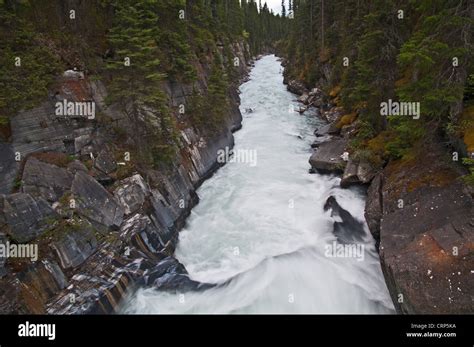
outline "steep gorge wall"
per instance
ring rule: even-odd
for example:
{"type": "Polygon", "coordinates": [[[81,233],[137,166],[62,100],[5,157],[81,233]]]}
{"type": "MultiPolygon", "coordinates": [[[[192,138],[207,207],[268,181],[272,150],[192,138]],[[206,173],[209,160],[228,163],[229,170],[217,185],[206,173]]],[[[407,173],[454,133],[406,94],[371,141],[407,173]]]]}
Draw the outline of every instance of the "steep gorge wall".
{"type": "MultiPolygon", "coordinates": [[[[38,245],[39,257],[35,262],[25,259],[0,259],[0,313],[45,313],[58,314],[111,313],[117,310],[124,295],[136,285],[152,286],[166,290],[197,289],[202,286],[188,278],[185,268],[173,257],[179,231],[193,206],[198,203],[196,188],[222,164],[217,162],[217,150],[233,146],[232,132],[240,128],[241,119],[237,87],[248,72],[250,52],[246,42],[238,41],[227,45],[232,57],[238,59],[237,79],[233,80],[228,97],[230,106],[218,131],[210,133],[204,132],[187,120],[179,120],[179,152],[170,169],[162,170],[153,169],[139,162],[132,151],[130,161],[123,159],[129,148],[126,137],[117,137],[116,130],[132,125],[124,118],[117,105],[106,105],[107,88],[101,81],[93,80],[86,73],[85,78],[59,76],[47,99],[35,108],[21,112],[11,118],[11,140],[0,144],[1,159],[0,238],[5,242],[38,245]],[[71,101],[93,100],[97,108],[97,119],[72,118],[59,118],[54,115],[54,103],[65,98],[71,101]]],[[[188,109],[189,101],[196,89],[206,91],[213,57],[203,61],[193,61],[199,76],[193,86],[170,79],[164,81],[163,88],[173,109],[181,105],[188,109]]],[[[211,55],[220,54],[224,65],[229,57],[223,53],[224,43],[217,42],[218,49],[211,55]]]]}

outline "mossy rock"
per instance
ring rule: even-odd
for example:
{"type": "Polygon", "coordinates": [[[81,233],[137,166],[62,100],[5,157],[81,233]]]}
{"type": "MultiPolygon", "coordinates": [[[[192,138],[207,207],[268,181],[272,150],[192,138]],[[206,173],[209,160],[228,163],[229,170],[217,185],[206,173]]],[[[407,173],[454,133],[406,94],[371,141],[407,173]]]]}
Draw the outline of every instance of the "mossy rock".
{"type": "Polygon", "coordinates": [[[474,152],[474,105],[464,109],[464,111],[462,115],[462,119],[461,123],[463,124],[463,140],[466,146],[468,152],[474,152]]]}
{"type": "Polygon", "coordinates": [[[344,126],[352,124],[357,118],[357,115],[354,111],[353,113],[347,114],[341,117],[338,122],[336,126],[339,130],[340,129],[344,126]]]}
{"type": "Polygon", "coordinates": [[[62,168],[67,168],[67,165],[73,161],[74,157],[61,152],[39,152],[31,154],[31,156],[43,162],[50,164],[55,165],[62,168]]]}
{"type": "Polygon", "coordinates": [[[329,94],[330,97],[333,98],[334,98],[339,95],[340,92],[342,88],[340,85],[336,85],[338,86],[333,87],[329,94]]]}

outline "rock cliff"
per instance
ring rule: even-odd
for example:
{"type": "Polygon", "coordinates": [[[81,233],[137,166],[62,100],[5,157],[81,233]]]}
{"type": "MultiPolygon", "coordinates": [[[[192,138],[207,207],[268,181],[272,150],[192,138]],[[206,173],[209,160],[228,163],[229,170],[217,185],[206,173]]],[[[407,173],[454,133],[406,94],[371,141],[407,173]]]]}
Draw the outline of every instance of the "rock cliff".
{"type": "MultiPolygon", "coordinates": [[[[0,195],[0,237],[5,240],[39,246],[38,261],[5,259],[0,262],[0,313],[39,313],[62,314],[111,313],[117,310],[124,295],[135,285],[148,285],[167,290],[188,289],[197,290],[205,285],[190,280],[183,266],[172,257],[177,240],[178,233],[191,209],[199,200],[195,192],[198,186],[218,168],[217,155],[219,149],[233,146],[232,132],[240,128],[241,118],[237,87],[248,71],[250,52],[247,44],[243,41],[230,44],[224,49],[239,60],[238,73],[228,96],[230,107],[219,130],[212,133],[205,133],[188,121],[180,122],[179,153],[170,170],[151,169],[133,157],[127,162],[127,145],[120,142],[118,136],[110,136],[112,126],[123,128],[129,126],[115,105],[106,105],[107,87],[99,81],[73,76],[58,77],[56,87],[42,104],[35,108],[18,113],[11,121],[11,141],[0,145],[2,155],[0,195]],[[74,101],[87,99],[96,102],[98,119],[55,117],[54,102],[63,98],[74,101]]],[[[172,107],[187,106],[195,88],[206,90],[210,68],[207,62],[195,61],[199,80],[191,85],[167,79],[162,86],[172,107]]],[[[215,54],[222,54],[221,60],[225,61],[223,44],[215,54]]]]}

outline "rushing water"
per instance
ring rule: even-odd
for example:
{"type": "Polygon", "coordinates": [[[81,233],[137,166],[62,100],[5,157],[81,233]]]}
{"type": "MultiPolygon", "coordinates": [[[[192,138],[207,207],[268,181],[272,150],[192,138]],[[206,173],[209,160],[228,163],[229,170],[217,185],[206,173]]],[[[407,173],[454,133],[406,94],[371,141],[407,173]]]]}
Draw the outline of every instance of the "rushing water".
{"type": "Polygon", "coordinates": [[[373,240],[364,222],[365,233],[363,258],[347,257],[327,257],[325,246],[332,245],[336,238],[332,233],[334,218],[322,208],[329,195],[334,195],[340,205],[359,220],[364,221],[364,195],[358,188],[340,189],[338,177],[308,173],[313,129],[320,121],[312,115],[303,116],[291,111],[290,105],[297,105],[294,95],[288,92],[282,82],[282,67],[275,56],[266,56],[257,62],[250,75],[251,80],[241,86],[241,110],[243,114],[243,128],[235,134],[235,153],[251,155],[246,162],[237,159],[227,164],[197,190],[201,201],[192,211],[185,228],[180,233],[176,256],[185,266],[192,279],[203,282],[220,283],[228,281],[226,285],[201,292],[167,293],[151,289],[139,289],[126,303],[124,312],[133,313],[388,313],[394,309],[383,278],[373,240]],[[249,108],[254,109],[250,114],[244,111],[249,108]]]}

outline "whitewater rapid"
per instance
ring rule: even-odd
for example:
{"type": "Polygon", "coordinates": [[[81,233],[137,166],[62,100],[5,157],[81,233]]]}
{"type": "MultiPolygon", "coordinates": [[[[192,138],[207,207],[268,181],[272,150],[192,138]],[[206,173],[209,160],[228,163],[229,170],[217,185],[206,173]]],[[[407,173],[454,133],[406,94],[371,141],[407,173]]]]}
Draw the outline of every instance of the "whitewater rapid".
{"type": "Polygon", "coordinates": [[[150,289],[140,289],[131,295],[124,307],[123,313],[392,313],[393,307],[381,270],[375,246],[364,220],[364,193],[358,188],[340,189],[338,177],[308,173],[314,129],[322,121],[310,114],[303,116],[292,110],[298,106],[294,95],[288,92],[282,82],[282,67],[274,55],[258,60],[250,75],[250,80],[241,86],[241,109],[243,116],[243,128],[235,134],[235,152],[243,154],[254,153],[256,161],[233,160],[220,169],[197,190],[201,202],[192,210],[185,227],[180,233],[175,256],[187,269],[192,279],[202,282],[227,284],[201,292],[168,293],[150,289]],[[324,250],[336,240],[332,232],[334,218],[322,208],[330,195],[335,196],[339,204],[364,224],[365,232],[363,259],[351,257],[328,257],[324,250]]]}

